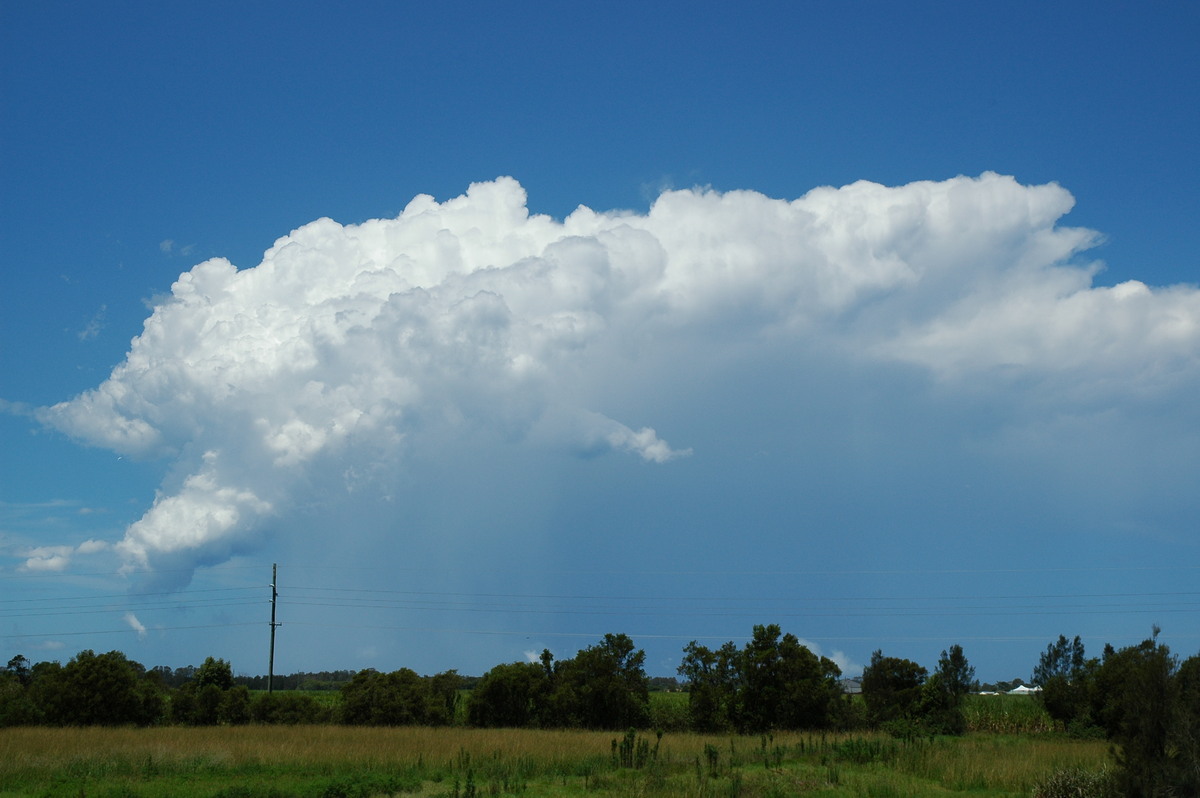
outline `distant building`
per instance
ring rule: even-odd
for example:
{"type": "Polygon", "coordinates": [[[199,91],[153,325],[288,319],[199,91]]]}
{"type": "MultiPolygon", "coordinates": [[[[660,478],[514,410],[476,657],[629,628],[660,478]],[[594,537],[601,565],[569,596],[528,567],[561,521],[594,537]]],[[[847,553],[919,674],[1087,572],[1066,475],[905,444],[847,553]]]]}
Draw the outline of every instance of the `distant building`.
{"type": "Polygon", "coordinates": [[[1007,691],[1007,694],[1012,695],[1029,695],[1041,692],[1042,688],[1039,686],[1031,686],[1021,685],[1011,690],[1007,691]]]}
{"type": "Polygon", "coordinates": [[[840,680],[840,685],[844,693],[853,695],[862,693],[861,679],[855,678],[846,678],[840,680]]]}

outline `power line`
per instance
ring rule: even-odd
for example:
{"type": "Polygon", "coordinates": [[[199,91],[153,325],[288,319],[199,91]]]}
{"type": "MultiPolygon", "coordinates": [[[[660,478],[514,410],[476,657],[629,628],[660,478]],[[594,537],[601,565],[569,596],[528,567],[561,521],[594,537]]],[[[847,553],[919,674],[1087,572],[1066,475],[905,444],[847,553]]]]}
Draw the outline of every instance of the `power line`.
{"type": "Polygon", "coordinates": [[[92,635],[123,634],[133,634],[142,635],[150,632],[191,630],[259,625],[252,622],[236,622],[232,623],[206,624],[179,626],[157,626],[143,630],[139,630],[131,628],[66,632],[47,632],[31,634],[3,634],[2,638],[13,639],[20,639],[92,635]]]}
{"type": "MultiPolygon", "coordinates": [[[[288,607],[334,610],[376,611],[382,619],[393,615],[458,614],[546,617],[705,618],[811,619],[826,618],[924,618],[1175,615],[1195,612],[1200,592],[1191,590],[1138,592],[949,594],[865,595],[807,595],[802,591],[783,596],[638,594],[430,591],[297,584],[287,595],[288,607]]],[[[65,615],[90,615],[136,611],[141,614],[262,606],[261,584],[238,587],[203,588],[135,594],[102,593],[93,595],[0,599],[0,619],[20,620],[65,615]],[[170,599],[145,603],[149,598],[170,599]]],[[[880,571],[816,571],[704,572],[715,574],[815,574],[906,573],[910,574],[1029,573],[1195,570],[1195,565],[1175,568],[1059,568],[880,571]]],[[[135,628],[1,635],[12,639],[95,634],[140,633],[135,628]]],[[[586,637],[592,633],[572,632],[527,633],[472,629],[444,629],[455,633],[586,637]]],[[[153,632],[255,625],[251,621],[232,623],[152,626],[153,632]]],[[[359,625],[336,623],[335,628],[428,631],[428,627],[403,625],[359,625]]],[[[717,635],[643,635],[649,639],[715,639],[717,635]]],[[[322,626],[317,612],[288,622],[303,626],[322,626]]],[[[277,590],[273,570],[271,632],[274,637],[277,590]]],[[[296,566],[297,570],[340,571],[338,566],[296,566]]],[[[651,571],[622,573],[627,575],[700,572],[651,571]]],[[[985,639],[1043,639],[1041,634],[1027,638],[1004,636],[985,639]]],[[[953,635],[956,639],[967,640],[972,636],[953,635]]],[[[876,634],[867,639],[891,639],[876,634]]]]}

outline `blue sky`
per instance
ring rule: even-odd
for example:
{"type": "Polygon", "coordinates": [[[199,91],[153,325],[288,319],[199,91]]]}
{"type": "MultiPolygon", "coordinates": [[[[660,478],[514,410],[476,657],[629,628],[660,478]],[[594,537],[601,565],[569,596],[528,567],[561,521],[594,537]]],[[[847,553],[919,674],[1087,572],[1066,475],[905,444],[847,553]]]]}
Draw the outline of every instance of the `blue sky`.
{"type": "Polygon", "coordinates": [[[725,4],[355,3],[6,4],[0,11],[0,639],[7,656],[66,660],[81,648],[119,649],[145,664],[189,665],[219,655],[245,673],[265,672],[270,564],[281,565],[277,671],[372,667],[477,673],[547,647],[565,657],[610,631],[631,634],[655,674],[672,675],[685,643],[742,640],[756,623],[777,623],[854,671],[877,649],[934,667],[939,651],[959,642],[983,679],[1024,678],[1057,634],[1082,635],[1090,650],[1139,641],[1156,622],[1175,652],[1200,651],[1197,605],[1200,342],[1199,12],[1193,4],[769,3],[735,9],[725,4]]]}

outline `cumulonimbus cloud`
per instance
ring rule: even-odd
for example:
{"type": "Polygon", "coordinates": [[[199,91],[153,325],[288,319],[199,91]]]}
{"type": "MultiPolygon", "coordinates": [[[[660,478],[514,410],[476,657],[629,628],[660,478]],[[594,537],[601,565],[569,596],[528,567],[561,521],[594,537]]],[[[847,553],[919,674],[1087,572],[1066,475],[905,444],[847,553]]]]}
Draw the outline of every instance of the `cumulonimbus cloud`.
{"type": "MultiPolygon", "coordinates": [[[[510,177],[472,185],[463,196],[441,203],[418,195],[397,218],[347,225],[321,218],[276,241],[256,267],[239,270],[222,258],[205,261],[179,277],[107,381],[76,398],[38,411],[39,420],[80,440],[131,456],[172,458],[175,466],[155,501],[116,546],[130,564],[153,567],[215,563],[253,545],[264,520],[285,509],[313,463],[332,457],[402,458],[408,447],[481,428],[579,453],[628,452],[654,464],[691,454],[687,441],[668,443],[655,432],[667,420],[610,418],[597,385],[626,378],[620,366],[661,349],[683,364],[709,357],[709,341],[824,348],[857,359],[909,364],[950,382],[1017,369],[1028,379],[1070,372],[1077,385],[1155,385],[1183,372],[1194,380],[1200,348],[1200,294],[1195,287],[1093,286],[1097,267],[1079,259],[1099,238],[1093,232],[1057,224],[1074,204],[1069,192],[1054,184],[1033,187],[992,173],[888,188],[868,182],[814,190],[791,202],[748,191],[666,191],[645,214],[579,209],[562,221],[528,213],[525,191],[510,177]]],[[[644,373],[630,391],[669,392],[673,386],[644,373]]]]}

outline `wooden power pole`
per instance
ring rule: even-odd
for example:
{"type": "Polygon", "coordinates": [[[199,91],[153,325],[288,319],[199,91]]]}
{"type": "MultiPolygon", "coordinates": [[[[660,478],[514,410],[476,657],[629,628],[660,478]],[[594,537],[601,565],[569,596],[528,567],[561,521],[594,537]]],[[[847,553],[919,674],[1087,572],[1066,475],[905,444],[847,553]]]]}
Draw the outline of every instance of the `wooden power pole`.
{"type": "Polygon", "coordinates": [[[272,588],[271,607],[270,636],[269,669],[268,667],[268,693],[273,693],[273,672],[275,641],[275,632],[277,627],[282,625],[276,622],[277,588],[277,564],[273,564],[271,590],[272,588]]]}

